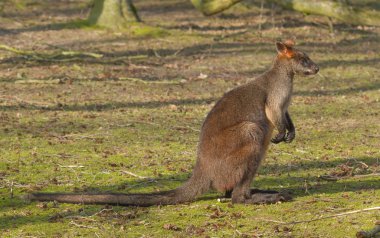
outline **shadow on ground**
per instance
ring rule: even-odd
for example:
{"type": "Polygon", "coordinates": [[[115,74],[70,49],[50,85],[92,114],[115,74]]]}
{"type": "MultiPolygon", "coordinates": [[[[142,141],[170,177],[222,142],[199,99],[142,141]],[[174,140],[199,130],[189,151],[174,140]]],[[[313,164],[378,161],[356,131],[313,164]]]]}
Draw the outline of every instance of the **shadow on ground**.
{"type": "MultiPolygon", "coordinates": [[[[354,177],[335,182],[320,181],[317,185],[309,187],[307,192],[305,192],[304,181],[318,181],[318,177],[308,177],[290,176],[286,177],[270,176],[266,176],[260,175],[253,183],[255,187],[262,189],[288,190],[293,194],[294,199],[305,196],[316,196],[320,194],[325,195],[346,192],[357,192],[380,189],[380,184],[376,176],[362,180],[354,177]]],[[[89,187],[75,192],[79,193],[81,192],[94,193],[98,192],[103,193],[108,191],[124,193],[142,188],[154,191],[158,188],[163,191],[170,188],[174,188],[185,182],[190,175],[186,173],[149,179],[141,179],[126,183],[123,182],[119,184],[95,187],[89,187]]],[[[65,217],[79,215],[83,210],[62,212],[58,207],[55,217],[50,215],[42,215],[38,214],[29,216],[22,216],[18,215],[12,216],[7,215],[0,218],[0,229],[10,229],[33,223],[56,222],[65,217]]],[[[326,162],[314,161],[306,161],[301,164],[295,164],[290,171],[294,172],[301,171],[305,172],[310,169],[321,168],[331,168],[343,163],[347,163],[347,159],[340,159],[326,162]]],[[[23,201],[19,198],[8,199],[4,197],[2,211],[5,212],[17,208],[29,206],[29,202],[23,201]]],[[[361,158],[356,159],[370,166],[378,163],[378,158],[366,157],[361,158]]],[[[90,216],[99,211],[99,206],[91,205],[87,205],[86,212],[86,216],[90,216]]],[[[206,196],[202,196],[196,200],[213,200],[224,195],[218,193],[213,193],[206,196]]],[[[274,166],[276,167],[264,165],[267,170],[277,170],[289,171],[289,169],[286,165],[274,166]]]]}

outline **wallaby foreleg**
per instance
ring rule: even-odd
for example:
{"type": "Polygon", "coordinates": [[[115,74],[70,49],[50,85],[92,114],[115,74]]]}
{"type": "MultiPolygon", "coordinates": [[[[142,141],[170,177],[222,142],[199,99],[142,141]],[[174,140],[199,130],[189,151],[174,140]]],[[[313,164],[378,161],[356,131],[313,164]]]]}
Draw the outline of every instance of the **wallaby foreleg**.
{"type": "Polygon", "coordinates": [[[272,115],[274,115],[274,119],[275,125],[278,131],[278,133],[271,141],[271,142],[276,144],[281,142],[284,141],[285,141],[287,125],[287,119],[285,113],[279,108],[278,108],[272,112],[272,115]]]}
{"type": "Polygon", "coordinates": [[[286,130],[288,131],[284,139],[285,142],[288,143],[292,142],[295,137],[295,128],[288,111],[285,113],[286,123],[286,130]]]}
{"type": "Polygon", "coordinates": [[[277,128],[279,132],[271,141],[276,144],[281,142],[283,141],[287,143],[288,143],[292,142],[295,137],[295,127],[287,110],[283,116],[282,113],[278,113],[277,120],[277,128]]]}

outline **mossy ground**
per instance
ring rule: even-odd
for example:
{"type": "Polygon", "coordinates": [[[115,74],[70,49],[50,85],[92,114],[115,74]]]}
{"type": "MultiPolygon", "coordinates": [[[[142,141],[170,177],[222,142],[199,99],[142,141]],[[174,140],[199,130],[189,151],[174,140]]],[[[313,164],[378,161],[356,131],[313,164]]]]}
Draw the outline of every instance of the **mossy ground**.
{"type": "Polygon", "coordinates": [[[27,50],[48,52],[60,49],[100,53],[105,57],[98,59],[78,58],[65,62],[43,62],[0,51],[0,237],[9,237],[283,237],[353,237],[357,231],[372,228],[380,216],[376,211],[291,225],[279,225],[269,220],[289,222],[312,219],[328,215],[380,205],[380,178],[374,174],[380,172],[380,60],[379,28],[355,27],[337,23],[332,36],[325,18],[275,9],[273,15],[268,5],[261,18],[257,5],[238,6],[216,17],[205,18],[192,7],[189,1],[136,1],[136,6],[145,22],[171,33],[144,37],[98,29],[82,29],[75,27],[53,27],[86,18],[88,11],[89,1],[41,1],[27,0],[24,9],[5,4],[0,24],[0,43],[27,50]],[[295,201],[272,205],[232,205],[228,202],[217,202],[221,194],[210,192],[191,204],[145,208],[26,202],[20,196],[33,191],[89,191],[140,192],[161,191],[177,187],[189,176],[195,161],[198,136],[203,119],[214,103],[226,91],[264,72],[270,65],[275,53],[274,40],[284,38],[295,37],[298,45],[322,68],[319,76],[296,78],[293,102],[290,109],[297,131],[296,140],[292,143],[271,146],[264,164],[252,185],[264,189],[291,190],[295,201]],[[343,174],[348,167],[355,168],[354,176],[346,176],[337,181],[320,180],[319,175],[343,174]],[[126,171],[146,178],[139,178],[129,175],[126,171]],[[257,30],[260,21],[262,30],[257,30]]]}

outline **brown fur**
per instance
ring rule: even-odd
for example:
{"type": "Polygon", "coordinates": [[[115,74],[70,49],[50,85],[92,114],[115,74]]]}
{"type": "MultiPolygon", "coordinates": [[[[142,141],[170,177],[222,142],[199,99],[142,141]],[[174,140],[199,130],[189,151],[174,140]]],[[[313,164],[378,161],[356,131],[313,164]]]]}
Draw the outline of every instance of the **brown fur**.
{"type": "Polygon", "coordinates": [[[272,68],[254,80],[228,92],[219,100],[207,116],[203,124],[201,131],[196,164],[191,178],[182,187],[166,192],[150,194],[56,194],[36,193],[29,196],[31,200],[47,201],[54,200],[61,202],[78,203],[111,204],[145,206],[164,204],[175,204],[194,200],[198,196],[212,188],[221,192],[232,191],[232,202],[237,203],[270,203],[289,199],[287,197],[275,192],[251,191],[249,187],[265,155],[271,140],[273,130],[277,128],[278,134],[272,139],[272,143],[291,142],[295,135],[294,127],[288,112],[293,86],[293,78],[296,73],[306,75],[318,73],[318,67],[310,60],[306,54],[293,48],[294,42],[287,41],[284,43],[276,42],[278,53],[275,59],[272,68]]]}

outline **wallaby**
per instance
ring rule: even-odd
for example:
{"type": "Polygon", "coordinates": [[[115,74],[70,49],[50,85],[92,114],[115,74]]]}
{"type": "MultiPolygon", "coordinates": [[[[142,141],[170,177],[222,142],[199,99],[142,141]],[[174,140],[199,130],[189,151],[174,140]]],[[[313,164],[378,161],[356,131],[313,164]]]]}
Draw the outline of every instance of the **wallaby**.
{"type": "Polygon", "coordinates": [[[316,74],[319,70],[318,66],[304,53],[294,48],[294,42],[290,40],[276,43],[278,53],[271,68],[255,79],[228,92],[219,100],[206,117],[201,130],[196,163],[191,177],[179,188],[163,192],[147,194],[119,194],[115,193],[99,194],[85,194],[35,193],[28,195],[29,200],[46,201],[54,200],[59,202],[91,204],[109,204],[141,206],[176,204],[192,201],[198,196],[212,188],[220,192],[224,192],[231,195],[233,203],[255,204],[260,203],[271,203],[290,200],[292,197],[273,191],[250,190],[250,185],[259,167],[265,156],[269,143],[291,142],[295,137],[295,129],[288,112],[293,86],[293,79],[295,74],[306,75],[316,74]],[[278,134],[271,140],[273,129],[278,129],[278,134]]]}

